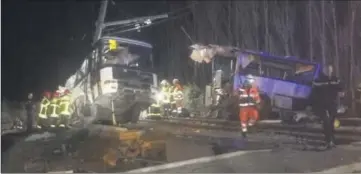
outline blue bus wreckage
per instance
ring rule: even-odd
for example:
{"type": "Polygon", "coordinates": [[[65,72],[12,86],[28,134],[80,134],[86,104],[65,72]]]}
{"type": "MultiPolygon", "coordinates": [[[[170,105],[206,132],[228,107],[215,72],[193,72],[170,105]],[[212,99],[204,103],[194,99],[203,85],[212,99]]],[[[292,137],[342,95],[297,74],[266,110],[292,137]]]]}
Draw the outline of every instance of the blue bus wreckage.
{"type": "Polygon", "coordinates": [[[292,120],[296,114],[305,111],[308,104],[307,101],[312,89],[312,81],[319,76],[321,65],[317,63],[302,60],[292,57],[283,57],[271,55],[266,53],[247,50],[240,50],[239,48],[214,45],[202,45],[196,44],[191,46],[192,51],[190,58],[197,62],[203,62],[212,64],[213,81],[211,87],[208,86],[208,97],[213,99],[212,105],[216,105],[220,103],[217,99],[219,99],[219,90],[223,88],[226,83],[230,83],[233,87],[234,92],[245,79],[245,75],[250,74],[255,77],[255,82],[260,90],[262,101],[260,114],[263,119],[268,117],[274,113],[278,113],[282,120],[292,120]]]}

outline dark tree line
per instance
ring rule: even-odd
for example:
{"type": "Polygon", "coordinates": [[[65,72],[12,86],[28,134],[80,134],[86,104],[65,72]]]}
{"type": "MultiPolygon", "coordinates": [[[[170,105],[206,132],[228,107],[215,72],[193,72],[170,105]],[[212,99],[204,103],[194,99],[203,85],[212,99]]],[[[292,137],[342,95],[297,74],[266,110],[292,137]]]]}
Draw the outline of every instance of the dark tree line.
{"type": "Polygon", "coordinates": [[[156,30],[162,34],[160,46],[162,50],[161,56],[165,65],[162,70],[166,76],[179,78],[186,82],[195,82],[204,85],[209,77],[209,66],[196,64],[188,58],[188,46],[193,43],[182,30],[182,26],[195,42],[211,44],[239,46],[241,48],[264,51],[277,55],[284,55],[295,56],[307,60],[315,61],[324,64],[334,64],[337,75],[344,81],[349,92],[353,95],[352,90],[361,80],[361,46],[361,1],[267,1],[199,1],[173,2],[168,5],[170,10],[188,7],[190,14],[179,19],[168,22],[166,26],[156,30]]]}

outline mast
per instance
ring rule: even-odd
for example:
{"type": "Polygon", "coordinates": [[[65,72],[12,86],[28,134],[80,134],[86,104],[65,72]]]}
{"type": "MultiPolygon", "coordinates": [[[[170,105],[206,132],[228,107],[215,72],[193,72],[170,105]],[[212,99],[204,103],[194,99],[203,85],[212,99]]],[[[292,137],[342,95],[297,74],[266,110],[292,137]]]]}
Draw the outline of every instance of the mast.
{"type": "Polygon", "coordinates": [[[93,44],[98,40],[101,38],[102,32],[104,28],[104,23],[106,15],[107,8],[108,4],[108,0],[102,0],[101,4],[98,18],[96,24],[96,28],[93,39],[93,44]]]}
{"type": "Polygon", "coordinates": [[[151,21],[161,19],[168,18],[168,14],[165,14],[150,16],[139,17],[135,18],[122,20],[107,22],[105,22],[106,12],[107,12],[108,0],[102,0],[97,21],[96,24],[96,28],[93,39],[93,44],[102,37],[103,30],[107,27],[117,26],[130,24],[131,23],[147,23],[147,25],[151,25],[151,21]]]}

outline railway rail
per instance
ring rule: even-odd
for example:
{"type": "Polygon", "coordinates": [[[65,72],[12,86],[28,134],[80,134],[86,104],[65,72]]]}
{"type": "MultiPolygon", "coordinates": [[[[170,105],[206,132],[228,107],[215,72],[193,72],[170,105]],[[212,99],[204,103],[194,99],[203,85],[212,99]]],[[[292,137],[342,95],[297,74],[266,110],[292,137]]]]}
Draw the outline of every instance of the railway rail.
{"type": "MultiPolygon", "coordinates": [[[[277,120],[261,120],[254,128],[250,129],[250,134],[260,132],[278,135],[285,135],[293,137],[302,142],[306,142],[307,144],[316,145],[322,144],[324,138],[322,126],[319,124],[312,124],[308,123],[296,125],[291,125],[283,124],[277,120]]],[[[145,122],[156,122],[160,124],[171,124],[177,126],[199,129],[218,131],[236,132],[241,130],[238,122],[233,121],[229,121],[217,119],[199,118],[167,118],[169,119],[157,120],[142,120],[145,122]]],[[[361,142],[361,119],[341,119],[342,126],[336,129],[335,136],[337,144],[349,144],[357,142],[361,142]],[[344,124],[348,122],[353,124],[344,124]]]]}

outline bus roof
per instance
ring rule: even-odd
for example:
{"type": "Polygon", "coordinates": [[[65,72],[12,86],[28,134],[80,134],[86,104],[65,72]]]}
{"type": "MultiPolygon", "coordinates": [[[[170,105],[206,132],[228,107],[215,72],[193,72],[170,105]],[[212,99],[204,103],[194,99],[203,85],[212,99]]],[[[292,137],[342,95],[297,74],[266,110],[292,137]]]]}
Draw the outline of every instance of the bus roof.
{"type": "Polygon", "coordinates": [[[252,54],[261,56],[266,59],[274,59],[283,61],[287,60],[286,61],[302,63],[307,64],[317,65],[319,63],[315,63],[310,61],[301,60],[296,57],[290,56],[279,56],[271,55],[267,53],[251,51],[252,50],[246,50],[241,52],[245,53],[252,54]]]}
{"type": "Polygon", "coordinates": [[[123,41],[123,43],[127,43],[140,46],[149,48],[153,48],[151,44],[145,42],[132,39],[125,38],[119,37],[109,36],[105,36],[100,39],[101,40],[107,40],[112,39],[122,43],[123,41]]]}

